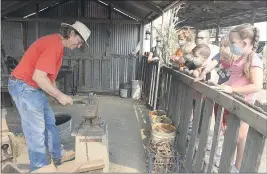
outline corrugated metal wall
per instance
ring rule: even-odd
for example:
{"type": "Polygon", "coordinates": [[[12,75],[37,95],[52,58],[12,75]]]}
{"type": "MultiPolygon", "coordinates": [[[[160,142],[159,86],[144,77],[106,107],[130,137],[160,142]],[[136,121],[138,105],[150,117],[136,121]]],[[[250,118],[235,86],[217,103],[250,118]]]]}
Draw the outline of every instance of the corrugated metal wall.
{"type": "Polygon", "coordinates": [[[5,51],[7,55],[9,55],[13,57],[19,57],[23,55],[24,51],[23,41],[23,37],[22,24],[17,22],[10,22],[2,21],[1,24],[1,42],[5,51]]]}
{"type": "MultiPolygon", "coordinates": [[[[79,84],[78,88],[78,92],[87,92],[91,91],[100,92],[117,93],[119,90],[119,84],[129,82],[136,78],[136,69],[137,57],[118,55],[108,55],[110,56],[105,56],[101,58],[92,58],[88,59],[80,58],[75,59],[71,58],[66,58],[65,65],[71,65],[73,66],[77,64],[79,69],[79,74],[69,75],[65,85],[67,85],[67,93],[71,93],[71,91],[73,84],[73,80],[79,84]]],[[[64,89],[64,80],[62,80],[60,85],[63,91],[64,89]]],[[[76,71],[77,66],[75,66],[76,71]]]]}
{"type": "MultiPolygon", "coordinates": [[[[111,24],[95,23],[85,23],[91,31],[91,35],[88,41],[90,48],[85,50],[83,53],[77,50],[71,51],[65,48],[65,56],[63,61],[63,65],[75,64],[76,60],[67,60],[70,59],[75,59],[80,58],[79,77],[79,85],[78,89],[82,91],[114,92],[119,89],[119,84],[125,82],[129,82],[133,79],[135,79],[136,67],[136,59],[126,56],[137,46],[139,38],[139,25],[133,24],[111,24]],[[109,27],[111,31],[110,46],[108,53],[108,56],[104,57],[106,51],[107,51],[109,27]]],[[[71,1],[56,8],[51,9],[45,12],[40,13],[40,17],[78,17],[78,6],[75,1],[71,1]]],[[[92,1],[85,1],[85,17],[101,19],[108,19],[108,10],[105,5],[92,1]]],[[[45,35],[59,32],[60,22],[40,22],[40,37],[45,35]]],[[[26,22],[27,48],[36,40],[35,22],[26,22]]],[[[112,12],[112,19],[129,19],[129,18],[114,12],[112,12]]],[[[18,26],[15,27],[4,24],[8,28],[14,28],[18,31],[18,26]]],[[[71,86],[71,79],[67,85],[69,91],[71,86]]],[[[14,47],[15,43],[10,43],[10,47],[14,47]]]]}
{"type": "MultiPolygon", "coordinates": [[[[115,54],[121,54],[123,55],[128,54],[135,48],[138,43],[139,38],[138,37],[139,29],[139,25],[129,24],[113,24],[111,28],[111,44],[110,53],[115,54]]],[[[91,35],[88,41],[90,48],[85,52],[95,55],[104,55],[106,48],[108,37],[109,24],[97,23],[85,23],[91,31],[91,35]]],[[[61,5],[57,8],[54,8],[40,15],[40,17],[78,17],[78,7],[76,1],[71,1],[63,5],[61,5]]],[[[102,19],[108,19],[108,10],[106,6],[102,4],[92,1],[85,1],[85,17],[91,18],[102,19]]],[[[58,22],[40,22],[40,37],[49,34],[54,33],[59,31],[60,23],[58,22]]],[[[28,40],[27,42],[28,46],[35,41],[35,24],[34,22],[28,22],[28,40]]],[[[114,12],[112,12],[112,19],[126,19],[125,17],[114,12]]],[[[74,55],[70,51],[66,51],[66,55],[74,55]]]]}

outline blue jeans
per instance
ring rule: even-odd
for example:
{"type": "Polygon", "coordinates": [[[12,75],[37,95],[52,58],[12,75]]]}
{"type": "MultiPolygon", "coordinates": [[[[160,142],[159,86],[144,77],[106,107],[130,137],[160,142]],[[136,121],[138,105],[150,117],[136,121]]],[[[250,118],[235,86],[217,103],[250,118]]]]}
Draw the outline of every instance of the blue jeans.
{"type": "Polygon", "coordinates": [[[52,109],[49,104],[48,100],[45,94],[41,89],[37,89],[25,83],[24,81],[16,79],[9,79],[8,84],[8,89],[11,96],[15,103],[21,118],[21,122],[24,135],[26,140],[30,162],[30,172],[42,167],[48,165],[47,157],[46,153],[47,147],[53,161],[60,161],[61,157],[63,156],[64,152],[63,148],[61,148],[60,138],[58,130],[55,124],[55,118],[52,109]]]}

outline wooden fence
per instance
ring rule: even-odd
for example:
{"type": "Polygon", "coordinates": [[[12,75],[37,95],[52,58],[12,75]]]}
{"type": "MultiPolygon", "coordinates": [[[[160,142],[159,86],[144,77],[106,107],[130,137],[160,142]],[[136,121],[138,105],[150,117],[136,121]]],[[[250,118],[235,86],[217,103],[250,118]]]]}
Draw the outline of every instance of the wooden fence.
{"type": "MultiPolygon", "coordinates": [[[[224,139],[219,167],[219,172],[230,173],[236,148],[237,141],[241,120],[249,124],[249,128],[243,157],[240,172],[257,172],[259,167],[267,134],[267,115],[265,111],[261,112],[236,99],[229,95],[212,89],[209,85],[201,82],[194,82],[193,78],[171,68],[166,66],[161,66],[158,70],[154,70],[159,66],[154,63],[150,65],[141,65],[144,67],[150,67],[150,71],[143,71],[146,78],[143,78],[144,82],[144,88],[150,85],[149,90],[143,89],[143,97],[150,97],[154,102],[153,106],[157,107],[153,109],[158,109],[165,110],[167,114],[173,121],[177,129],[177,136],[175,146],[180,153],[181,157],[181,162],[185,172],[190,172],[200,173],[204,172],[211,173],[214,162],[214,156],[218,145],[220,128],[222,120],[224,109],[227,109],[230,113],[227,119],[227,127],[224,139]],[[210,151],[209,160],[205,160],[205,150],[210,129],[211,120],[213,116],[214,108],[215,103],[219,105],[215,122],[212,140],[212,146],[210,151]],[[193,114],[191,134],[192,135],[188,136],[190,119],[193,114]],[[196,101],[193,107],[193,100],[196,101]],[[203,99],[205,96],[205,102],[203,99]],[[158,86],[152,85],[157,84],[158,86]],[[160,90],[155,90],[157,88],[160,90]],[[203,103],[204,109],[202,107],[203,103]]],[[[149,106],[152,100],[146,100],[149,106]]],[[[143,63],[147,63],[144,59],[143,63]]]]}

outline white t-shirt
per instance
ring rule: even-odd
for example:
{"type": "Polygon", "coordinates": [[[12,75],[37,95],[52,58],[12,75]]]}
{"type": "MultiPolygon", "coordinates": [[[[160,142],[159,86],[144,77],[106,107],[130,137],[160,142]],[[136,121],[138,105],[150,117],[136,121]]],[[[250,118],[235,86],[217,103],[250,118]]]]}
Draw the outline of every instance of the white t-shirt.
{"type": "Polygon", "coordinates": [[[209,47],[211,51],[211,53],[208,59],[211,60],[214,56],[218,54],[220,49],[218,46],[210,44],[208,44],[209,47]]]}
{"type": "Polygon", "coordinates": [[[143,43],[143,52],[150,52],[150,40],[146,40],[146,38],[143,43]]]}
{"type": "Polygon", "coordinates": [[[206,65],[211,63],[212,58],[216,56],[214,55],[217,55],[219,52],[220,48],[218,46],[210,44],[208,44],[209,47],[211,51],[211,53],[209,57],[204,63],[203,65],[206,66],[206,65]]]}

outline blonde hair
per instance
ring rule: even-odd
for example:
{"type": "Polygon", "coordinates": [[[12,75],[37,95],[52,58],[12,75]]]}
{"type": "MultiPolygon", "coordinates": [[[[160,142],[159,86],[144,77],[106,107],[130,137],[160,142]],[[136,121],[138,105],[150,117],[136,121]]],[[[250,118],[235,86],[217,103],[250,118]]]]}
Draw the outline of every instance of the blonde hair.
{"type": "Polygon", "coordinates": [[[192,53],[192,51],[196,45],[194,42],[187,42],[182,49],[182,52],[184,55],[192,53]]]}
{"type": "Polygon", "coordinates": [[[188,27],[184,27],[186,28],[182,28],[182,29],[178,31],[178,38],[186,38],[184,39],[188,42],[193,42],[194,40],[194,36],[192,30],[188,27]]]}
{"type": "Polygon", "coordinates": [[[258,48],[259,38],[259,30],[258,28],[253,26],[250,24],[242,24],[232,29],[230,32],[234,32],[238,33],[240,37],[242,40],[247,39],[249,39],[250,40],[252,45],[253,45],[253,48],[250,54],[247,56],[244,68],[244,72],[247,78],[250,79],[250,69],[253,57],[256,52],[257,46],[258,48]]]}

